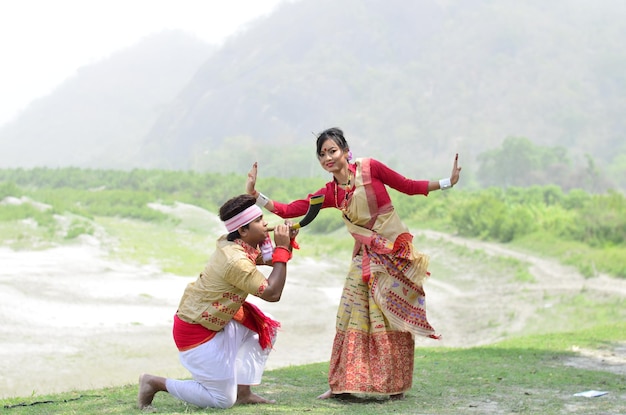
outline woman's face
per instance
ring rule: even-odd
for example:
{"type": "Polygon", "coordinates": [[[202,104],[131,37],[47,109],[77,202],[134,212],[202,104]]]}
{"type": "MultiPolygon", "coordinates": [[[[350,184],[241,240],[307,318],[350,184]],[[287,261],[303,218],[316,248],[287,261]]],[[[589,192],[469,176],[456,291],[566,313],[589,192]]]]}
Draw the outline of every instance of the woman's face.
{"type": "Polygon", "coordinates": [[[338,144],[333,139],[329,138],[322,144],[320,153],[318,154],[318,158],[321,165],[326,171],[333,173],[342,169],[346,166],[347,160],[348,150],[342,150],[338,144]]]}

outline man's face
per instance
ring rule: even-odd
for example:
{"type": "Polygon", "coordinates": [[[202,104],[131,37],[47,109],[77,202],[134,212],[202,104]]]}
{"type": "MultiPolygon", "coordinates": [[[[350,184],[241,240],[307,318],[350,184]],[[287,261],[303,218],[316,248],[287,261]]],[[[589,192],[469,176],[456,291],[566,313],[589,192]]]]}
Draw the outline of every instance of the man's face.
{"type": "Polygon", "coordinates": [[[246,229],[240,228],[239,232],[243,240],[250,245],[255,247],[261,244],[265,240],[267,233],[267,223],[264,219],[262,215],[257,218],[248,224],[248,228],[246,229]]]}

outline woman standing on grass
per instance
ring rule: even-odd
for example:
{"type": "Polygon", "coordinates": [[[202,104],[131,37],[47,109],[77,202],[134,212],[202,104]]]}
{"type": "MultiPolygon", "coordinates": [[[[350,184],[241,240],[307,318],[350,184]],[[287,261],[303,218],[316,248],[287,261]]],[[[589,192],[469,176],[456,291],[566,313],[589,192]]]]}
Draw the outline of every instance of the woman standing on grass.
{"type": "Polygon", "coordinates": [[[387,395],[395,399],[402,398],[412,385],[415,341],[413,336],[418,335],[439,338],[426,319],[425,296],[422,284],[427,275],[428,257],[416,251],[412,244],[413,237],[395,212],[386,185],[408,195],[428,195],[430,191],[449,188],[458,182],[461,169],[457,164],[458,153],[454,160],[451,177],[437,181],[421,181],[408,179],[375,159],[368,158],[358,159],[351,163],[349,147],[341,129],[331,128],[322,132],[317,138],[317,156],[322,167],[333,175],[333,179],[322,188],[302,199],[286,203],[273,201],[256,191],[257,163],[249,170],[246,192],[257,197],[257,203],[282,218],[293,218],[306,214],[311,196],[322,194],[326,196],[322,208],[335,208],[341,210],[346,227],[355,240],[352,260],[337,313],[336,330],[330,362],[329,381],[330,390],[318,397],[324,399],[352,393],[387,395]]]}

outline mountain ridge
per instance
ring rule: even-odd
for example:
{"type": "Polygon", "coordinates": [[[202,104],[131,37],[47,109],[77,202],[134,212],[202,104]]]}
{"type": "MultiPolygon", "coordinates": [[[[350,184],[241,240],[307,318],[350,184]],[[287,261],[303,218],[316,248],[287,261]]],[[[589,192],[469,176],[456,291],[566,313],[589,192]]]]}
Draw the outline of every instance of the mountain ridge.
{"type": "MultiPolygon", "coordinates": [[[[346,0],[342,2],[302,0],[282,3],[271,15],[256,21],[201,62],[169,101],[161,103],[143,129],[133,129],[134,136],[114,139],[131,143],[134,147],[123,150],[116,164],[113,156],[99,157],[102,167],[183,169],[244,173],[253,161],[260,161],[264,174],[279,177],[323,174],[314,157],[314,134],[332,125],[343,128],[355,156],[374,156],[410,177],[435,177],[447,173],[455,152],[461,153],[467,175],[476,171],[476,156],[500,145],[509,136],[525,136],[537,145],[565,147],[577,161],[589,155],[616,177],[626,171],[626,147],[622,138],[626,120],[620,115],[626,111],[626,60],[621,52],[622,40],[626,39],[626,6],[617,0],[604,0],[591,4],[581,0],[545,2],[430,0],[411,2],[403,0],[346,0]]],[[[4,128],[0,132],[0,149],[8,144],[4,128]]],[[[75,157],[72,161],[84,166],[85,158],[75,157]]],[[[87,129],[85,141],[95,141],[87,129]]],[[[0,155],[0,167],[7,166],[0,155]]]]}

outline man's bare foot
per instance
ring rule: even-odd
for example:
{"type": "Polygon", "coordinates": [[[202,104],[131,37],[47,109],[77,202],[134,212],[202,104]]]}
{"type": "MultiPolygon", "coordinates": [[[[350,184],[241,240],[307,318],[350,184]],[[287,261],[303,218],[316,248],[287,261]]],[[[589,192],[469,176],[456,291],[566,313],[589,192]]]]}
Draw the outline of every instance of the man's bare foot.
{"type": "Polygon", "coordinates": [[[274,400],[269,400],[262,397],[253,393],[251,393],[251,394],[245,397],[238,397],[234,405],[260,404],[273,404],[277,402],[274,400]]]}
{"type": "Polygon", "coordinates": [[[249,385],[238,385],[238,389],[237,398],[235,405],[260,404],[273,404],[277,402],[274,400],[269,400],[258,395],[252,392],[249,385]]]}
{"type": "Polygon", "coordinates": [[[155,395],[158,391],[165,391],[165,380],[164,378],[147,374],[142,374],[139,378],[138,407],[140,409],[149,409],[155,395]]]}

